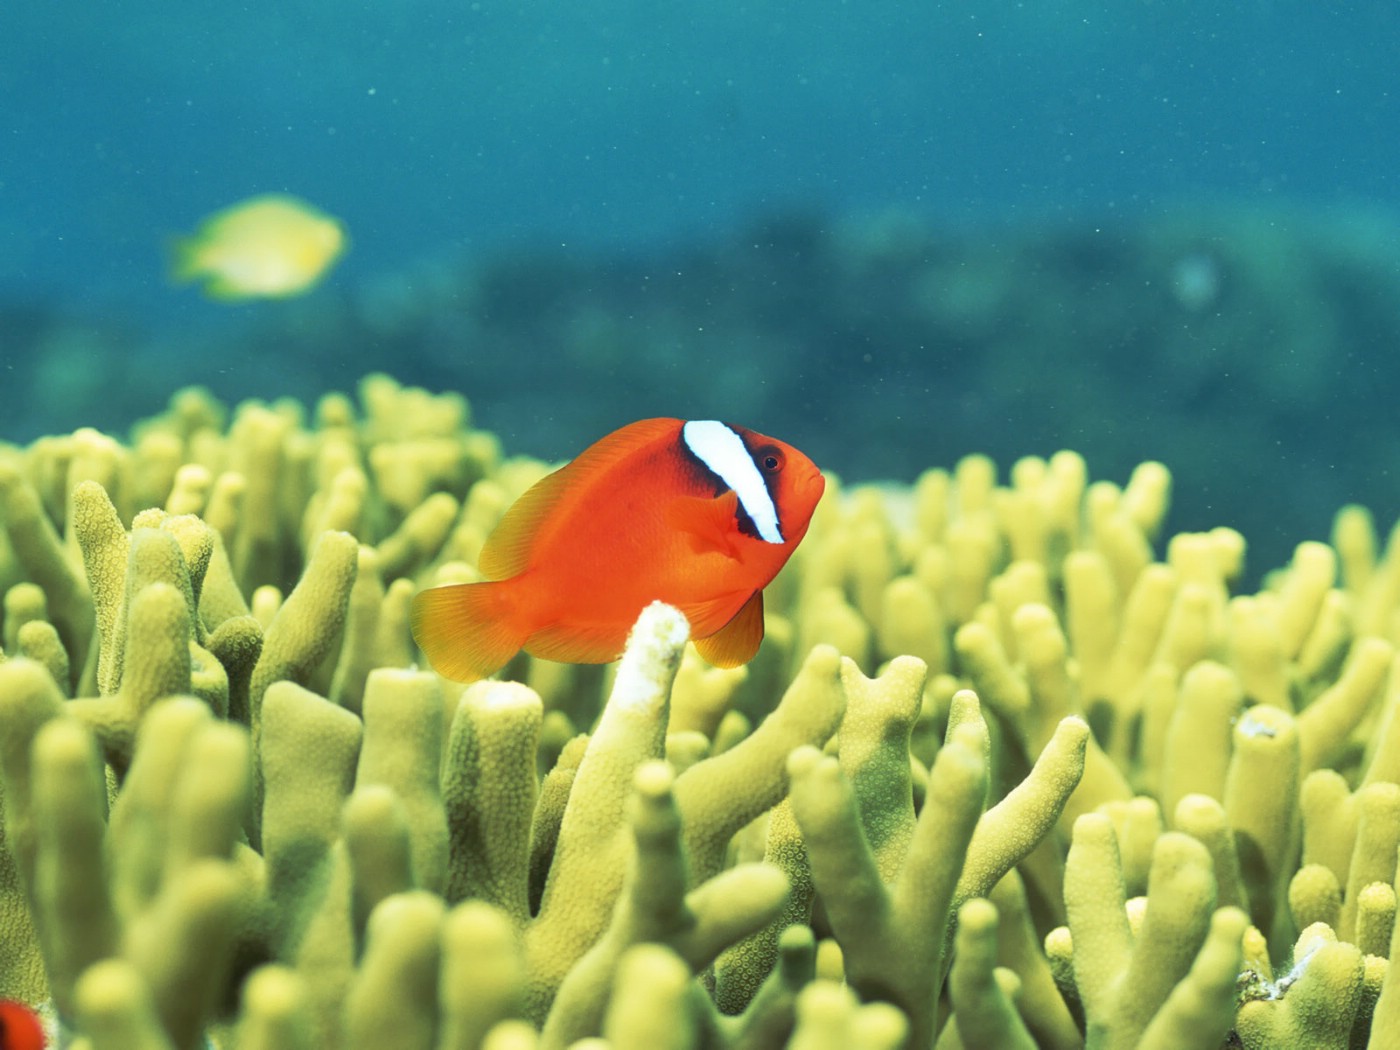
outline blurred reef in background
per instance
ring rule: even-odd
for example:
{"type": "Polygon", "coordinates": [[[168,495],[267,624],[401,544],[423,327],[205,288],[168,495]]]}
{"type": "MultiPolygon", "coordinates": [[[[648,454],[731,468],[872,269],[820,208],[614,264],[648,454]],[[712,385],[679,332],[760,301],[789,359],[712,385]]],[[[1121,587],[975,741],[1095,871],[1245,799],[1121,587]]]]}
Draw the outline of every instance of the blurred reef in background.
{"type": "Polygon", "coordinates": [[[471,397],[476,418],[521,452],[563,459],[624,421],[649,415],[724,418],[785,436],[849,480],[912,479],[919,470],[978,449],[1008,468],[1017,457],[1074,447],[1107,476],[1122,479],[1139,460],[1162,460],[1177,478],[1172,528],[1235,527],[1251,538],[1251,575],[1284,563],[1298,540],[1324,537],[1333,512],[1349,500],[1367,502],[1384,522],[1400,511],[1391,470],[1400,455],[1392,392],[1400,378],[1400,225],[1391,214],[1250,209],[1220,205],[1092,221],[941,227],[902,211],[838,222],[820,211],[780,213],[713,240],[592,254],[546,245],[468,264],[436,264],[351,290],[332,288],[304,300],[236,313],[225,329],[194,335],[149,335],[100,318],[78,321],[32,304],[0,304],[10,398],[0,439],[19,440],[88,424],[120,432],[182,385],[201,382],[223,399],[294,397],[308,401],[374,370],[471,397]]]}

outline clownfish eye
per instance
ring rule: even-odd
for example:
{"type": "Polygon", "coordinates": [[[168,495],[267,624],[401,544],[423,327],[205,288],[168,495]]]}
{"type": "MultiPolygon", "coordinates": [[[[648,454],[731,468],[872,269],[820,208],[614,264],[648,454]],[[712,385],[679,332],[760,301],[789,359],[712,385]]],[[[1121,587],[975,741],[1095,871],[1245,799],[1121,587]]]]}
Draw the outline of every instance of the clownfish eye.
{"type": "Polygon", "coordinates": [[[759,450],[755,456],[757,463],[764,472],[770,474],[775,473],[782,469],[784,462],[781,451],[773,447],[766,447],[759,450]]]}

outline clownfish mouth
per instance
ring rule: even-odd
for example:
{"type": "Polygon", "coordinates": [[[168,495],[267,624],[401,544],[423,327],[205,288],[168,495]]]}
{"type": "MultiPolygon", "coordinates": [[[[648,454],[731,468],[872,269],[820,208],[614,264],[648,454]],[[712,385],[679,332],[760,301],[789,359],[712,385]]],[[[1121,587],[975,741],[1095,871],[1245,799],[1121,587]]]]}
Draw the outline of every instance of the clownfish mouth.
{"type": "Polygon", "coordinates": [[[825,478],[819,469],[813,469],[802,474],[794,480],[793,489],[796,499],[811,508],[815,508],[825,491],[825,478]]]}

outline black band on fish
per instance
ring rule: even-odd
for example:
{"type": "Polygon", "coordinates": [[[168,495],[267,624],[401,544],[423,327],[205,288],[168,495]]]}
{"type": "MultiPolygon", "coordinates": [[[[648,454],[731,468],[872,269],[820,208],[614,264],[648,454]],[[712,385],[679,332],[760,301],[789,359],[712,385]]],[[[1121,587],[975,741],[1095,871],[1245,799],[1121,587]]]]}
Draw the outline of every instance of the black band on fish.
{"type": "Polygon", "coordinates": [[[765,481],[740,435],[723,422],[711,420],[685,422],[682,433],[684,444],[694,456],[736,493],[741,508],[751,521],[759,538],[774,545],[784,543],[777,510],[765,481]]]}

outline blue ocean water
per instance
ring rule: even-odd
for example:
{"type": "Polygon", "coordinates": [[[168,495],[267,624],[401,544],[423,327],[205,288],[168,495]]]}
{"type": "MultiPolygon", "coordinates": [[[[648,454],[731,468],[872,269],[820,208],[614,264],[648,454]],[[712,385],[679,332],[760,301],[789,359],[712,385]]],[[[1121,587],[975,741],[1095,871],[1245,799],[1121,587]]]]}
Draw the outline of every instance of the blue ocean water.
{"type": "Polygon", "coordinates": [[[347,220],[355,246],[337,279],[349,283],[433,257],[519,243],[626,244],[723,228],[756,211],[798,202],[843,211],[905,205],[939,218],[1139,211],[1180,199],[1281,196],[1302,201],[1396,201],[1400,15],[1387,5],[1136,3],[701,2],[552,4],[426,0],[220,4],[171,0],[11,4],[0,49],[4,157],[0,198],[0,292],[47,295],[54,301],[177,318],[197,307],[163,280],[162,239],[230,201],[275,188],[297,193],[347,220]]]}
{"type": "Polygon", "coordinates": [[[109,426],[160,405],[176,383],[199,381],[230,397],[349,387],[369,367],[466,391],[514,447],[561,457],[636,410],[627,379],[665,360],[653,411],[737,416],[812,445],[849,475],[897,475],[983,447],[1002,458],[1081,447],[1098,475],[1150,456],[1200,470],[1215,499],[1184,497],[1192,527],[1255,521],[1223,493],[1226,468],[1254,453],[1230,435],[1300,444],[1258,465],[1269,484],[1307,473],[1316,490],[1295,531],[1316,535],[1342,499],[1395,504],[1374,428],[1348,435],[1355,382],[1374,395],[1400,380],[1378,345],[1399,323],[1400,11],[1384,4],[1093,2],[1033,3],[789,2],[545,3],[118,0],[9,5],[0,44],[0,355],[24,406],[0,430],[11,441],[90,420],[109,426]],[[346,222],[353,248],[308,299],[231,308],[169,283],[164,254],[170,237],[233,201],[271,190],[298,194],[346,222]],[[644,259],[620,277],[613,263],[524,266],[521,314],[551,315],[533,302],[570,302],[563,332],[593,334],[564,354],[540,331],[528,382],[513,369],[517,345],[481,320],[447,275],[478,260],[644,259]],[[1314,251],[1317,237],[1366,273],[1319,307],[1319,332],[1359,317],[1346,339],[1312,338],[1313,315],[1273,317],[1264,291],[1216,329],[1163,312],[1160,287],[1204,288],[1203,310],[1222,313],[1246,278],[1297,304],[1290,270],[1268,285],[1269,261],[1314,251]],[[984,318],[958,328],[885,325],[916,298],[1002,318],[1027,290],[1041,296],[1014,338],[997,340],[984,318]],[[630,331],[634,300],[588,294],[618,279],[675,296],[665,325],[630,331]],[[1094,327],[1118,310],[1120,332],[1198,326],[1138,368],[1141,340],[1094,327]],[[852,308],[814,332],[802,288],[845,288],[852,308]],[[1123,409],[1074,403],[1076,368],[1126,390],[1123,409]],[[346,325],[387,298],[415,320],[397,334],[346,325]],[[842,268],[839,229],[866,229],[880,265],[842,268]],[[1177,240],[1149,281],[1134,274],[1168,215],[1177,240]],[[1161,373],[1172,400],[1145,414],[1131,398],[1144,376],[1161,373]],[[904,266],[881,226],[890,214],[920,228],[904,266]],[[778,302],[733,299],[735,286],[767,282],[792,292],[778,302]],[[65,342],[25,336],[56,321],[88,333],[65,342]],[[862,413],[845,414],[825,392],[837,384],[861,398],[862,413]],[[1281,393],[1269,384],[1298,357],[1302,371],[1281,393]],[[1337,467],[1362,442],[1375,455],[1365,466],[1337,467]],[[1061,390],[1046,395],[1045,359],[1057,360],[1061,390]],[[1080,319],[1038,342],[1056,312],[1080,319]],[[1303,352],[1269,334],[1303,328],[1303,352]],[[874,450],[851,442],[882,420],[874,450]]]}

